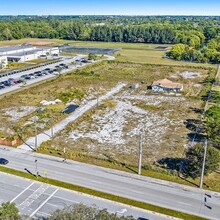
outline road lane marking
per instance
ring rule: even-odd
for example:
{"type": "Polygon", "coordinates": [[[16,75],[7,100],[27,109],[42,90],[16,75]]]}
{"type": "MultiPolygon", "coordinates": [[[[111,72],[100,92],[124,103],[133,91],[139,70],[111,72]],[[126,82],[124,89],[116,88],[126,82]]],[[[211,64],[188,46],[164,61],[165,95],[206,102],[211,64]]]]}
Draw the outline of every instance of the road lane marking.
{"type": "Polygon", "coordinates": [[[59,189],[60,188],[58,188],[43,202],[30,216],[31,219],[45,204],[55,195],[55,194],[59,189]]]}
{"type": "Polygon", "coordinates": [[[49,186],[42,184],[36,189],[36,190],[25,199],[22,203],[17,206],[22,209],[23,208],[25,208],[29,206],[38,198],[47,190],[49,186]]]}
{"type": "Polygon", "coordinates": [[[14,198],[10,201],[12,203],[13,202],[26,191],[35,183],[33,181],[31,184],[20,193],[14,198]]]}
{"type": "Polygon", "coordinates": [[[191,204],[182,202],[177,202],[184,205],[191,206],[191,204]]]}
{"type": "Polygon", "coordinates": [[[51,215],[51,214],[43,212],[38,212],[36,213],[42,215],[46,217],[50,217],[51,215]]]}

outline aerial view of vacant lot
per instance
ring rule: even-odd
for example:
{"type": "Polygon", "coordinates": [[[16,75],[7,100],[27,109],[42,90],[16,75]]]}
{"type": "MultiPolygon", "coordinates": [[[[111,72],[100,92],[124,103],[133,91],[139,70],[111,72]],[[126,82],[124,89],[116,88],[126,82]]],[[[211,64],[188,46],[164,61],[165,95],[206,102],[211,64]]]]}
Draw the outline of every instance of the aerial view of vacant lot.
{"type": "MultiPolygon", "coordinates": [[[[202,69],[162,66],[127,63],[116,62],[107,62],[100,64],[96,64],[83,70],[77,72],[83,78],[88,78],[102,82],[103,88],[107,88],[107,85],[113,85],[124,81],[126,85],[122,91],[101,103],[94,109],[88,112],[83,116],[69,125],[48,143],[42,145],[51,149],[59,149],[62,151],[64,147],[68,152],[78,152],[95,157],[114,160],[121,163],[126,163],[136,165],[138,160],[138,150],[140,135],[143,134],[143,161],[147,164],[152,164],[161,159],[167,157],[180,157],[188,146],[194,131],[188,130],[188,125],[195,119],[200,117],[196,111],[202,107],[202,102],[199,97],[203,88],[205,80],[210,70],[202,69]],[[165,79],[164,78],[183,84],[184,89],[182,93],[167,92],[161,93],[156,93],[148,88],[155,80],[165,79]],[[132,90],[131,85],[134,83],[139,84],[138,88],[132,90]],[[93,76],[88,75],[93,71],[93,76]]],[[[76,77],[75,74],[70,77],[76,77]]]]}

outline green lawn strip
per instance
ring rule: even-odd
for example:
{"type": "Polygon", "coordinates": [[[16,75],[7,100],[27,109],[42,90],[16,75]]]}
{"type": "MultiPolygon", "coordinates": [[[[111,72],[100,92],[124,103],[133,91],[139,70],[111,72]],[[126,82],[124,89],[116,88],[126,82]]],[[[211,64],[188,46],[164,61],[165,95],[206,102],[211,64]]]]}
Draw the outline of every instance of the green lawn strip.
{"type": "Polygon", "coordinates": [[[110,200],[129,205],[140,208],[167,215],[177,217],[177,218],[188,219],[201,220],[206,218],[204,218],[200,217],[180,212],[169,209],[138,201],[136,201],[131,199],[125,198],[107,193],[95,190],[80,186],[64,182],[61,181],[48,178],[40,177],[37,178],[36,176],[26,173],[22,171],[16,170],[9,168],[1,166],[0,167],[0,171],[6,173],[7,173],[18,176],[37,181],[41,182],[68,189],[91,195],[110,200]]]}

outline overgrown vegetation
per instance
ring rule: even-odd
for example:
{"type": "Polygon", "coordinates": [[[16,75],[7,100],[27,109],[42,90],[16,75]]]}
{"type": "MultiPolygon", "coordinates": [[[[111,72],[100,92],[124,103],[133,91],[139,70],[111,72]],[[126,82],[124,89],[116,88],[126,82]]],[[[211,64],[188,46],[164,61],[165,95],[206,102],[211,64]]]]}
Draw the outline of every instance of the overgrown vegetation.
{"type": "Polygon", "coordinates": [[[81,204],[75,204],[77,205],[70,206],[61,210],[57,210],[47,219],[50,220],[64,220],[62,219],[69,220],[114,220],[136,220],[131,216],[126,217],[124,216],[119,216],[115,213],[110,213],[106,210],[108,209],[99,210],[97,207],[93,206],[88,206],[81,204]]]}
{"type": "MultiPolygon", "coordinates": [[[[192,148],[191,148],[187,151],[186,156],[186,169],[184,170],[184,174],[193,178],[196,178],[201,176],[201,169],[203,161],[204,150],[203,146],[199,145],[192,148]]],[[[205,168],[205,175],[207,175],[211,173],[219,168],[220,158],[220,151],[211,146],[208,146],[207,151],[206,161],[205,168]]]]}
{"type": "Polygon", "coordinates": [[[0,207],[0,219],[3,220],[17,220],[21,219],[21,216],[20,216],[18,208],[17,208],[15,203],[5,202],[7,203],[2,203],[0,207]]]}

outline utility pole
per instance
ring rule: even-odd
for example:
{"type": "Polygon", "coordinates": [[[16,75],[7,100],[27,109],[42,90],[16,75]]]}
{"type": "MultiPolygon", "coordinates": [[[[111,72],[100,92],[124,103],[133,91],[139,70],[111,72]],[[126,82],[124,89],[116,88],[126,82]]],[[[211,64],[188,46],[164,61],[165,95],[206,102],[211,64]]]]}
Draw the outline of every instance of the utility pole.
{"type": "Polygon", "coordinates": [[[54,134],[53,125],[53,116],[51,119],[51,136],[52,138],[54,134]]]}
{"type": "Polygon", "coordinates": [[[35,127],[35,150],[37,147],[37,118],[36,114],[34,119],[35,127]]]}
{"type": "Polygon", "coordinates": [[[205,166],[206,155],[207,149],[207,139],[205,140],[204,149],[204,155],[202,169],[200,180],[200,187],[202,190],[203,185],[203,181],[205,166]]]}
{"type": "Polygon", "coordinates": [[[142,132],[140,136],[139,147],[139,155],[138,170],[138,175],[141,175],[142,161],[142,144],[143,138],[143,134],[142,132]]]}
{"type": "Polygon", "coordinates": [[[99,104],[99,94],[97,94],[97,108],[99,104]]]}
{"type": "Polygon", "coordinates": [[[64,162],[66,159],[66,151],[65,146],[63,150],[64,154],[64,162]]]}

